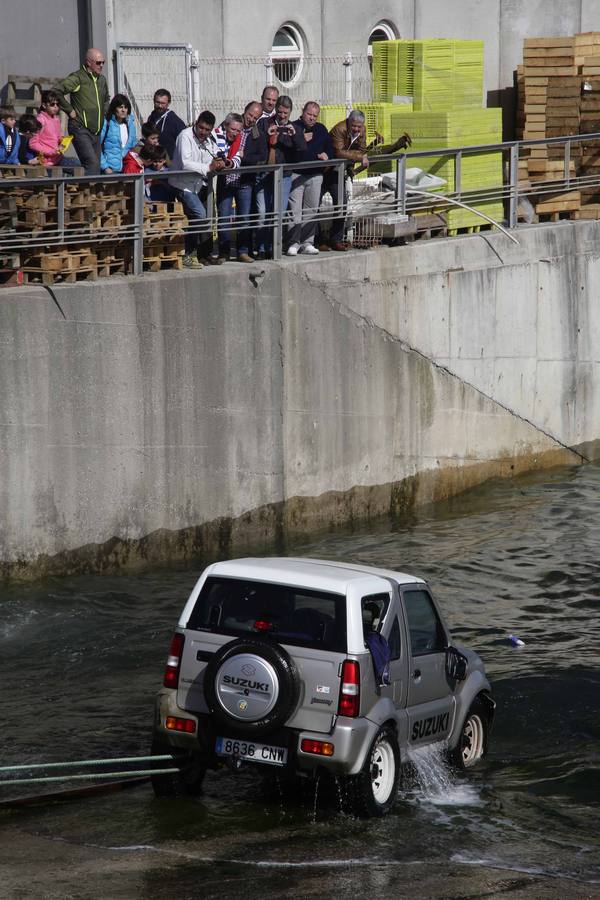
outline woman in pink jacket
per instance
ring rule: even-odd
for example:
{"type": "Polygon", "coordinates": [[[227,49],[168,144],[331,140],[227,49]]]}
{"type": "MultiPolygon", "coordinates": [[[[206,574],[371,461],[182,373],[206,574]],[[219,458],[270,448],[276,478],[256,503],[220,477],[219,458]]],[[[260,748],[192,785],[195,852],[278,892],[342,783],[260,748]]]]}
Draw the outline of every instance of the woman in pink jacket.
{"type": "Polygon", "coordinates": [[[36,152],[45,166],[55,166],[61,164],[63,156],[59,146],[62,137],[60,120],[58,95],[54,91],[48,90],[42,93],[41,106],[37,118],[42,126],[41,130],[32,137],[29,142],[30,149],[36,152]]]}

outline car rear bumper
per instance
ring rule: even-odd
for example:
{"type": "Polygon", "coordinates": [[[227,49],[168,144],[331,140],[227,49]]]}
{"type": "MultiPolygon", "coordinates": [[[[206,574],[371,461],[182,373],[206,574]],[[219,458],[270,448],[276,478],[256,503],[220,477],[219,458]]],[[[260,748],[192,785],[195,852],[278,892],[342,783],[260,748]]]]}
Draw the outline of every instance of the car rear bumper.
{"type": "MultiPolygon", "coordinates": [[[[353,775],[360,772],[378,729],[376,724],[363,717],[353,719],[338,717],[332,731],[328,733],[295,730],[284,728],[273,734],[257,737],[260,742],[288,747],[288,770],[309,773],[325,770],[337,775],[353,775]],[[333,745],[333,754],[329,756],[301,750],[303,739],[314,742],[326,742],[333,745]]],[[[153,737],[162,744],[171,746],[174,750],[191,752],[202,755],[209,766],[216,766],[224,761],[222,757],[216,757],[215,750],[216,732],[215,727],[209,716],[193,714],[176,706],[176,691],[165,689],[158,693],[153,737]],[[167,718],[193,720],[196,726],[194,734],[167,728],[167,718]]],[[[240,737],[233,732],[229,736],[235,738],[240,737]]]]}

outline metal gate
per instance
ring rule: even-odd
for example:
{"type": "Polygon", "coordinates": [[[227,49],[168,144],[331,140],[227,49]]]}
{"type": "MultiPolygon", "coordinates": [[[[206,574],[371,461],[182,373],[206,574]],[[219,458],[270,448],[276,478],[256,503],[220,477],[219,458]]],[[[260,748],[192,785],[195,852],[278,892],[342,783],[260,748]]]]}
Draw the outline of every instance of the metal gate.
{"type": "Polygon", "coordinates": [[[188,44],[172,44],[118,43],[116,47],[117,65],[117,91],[125,94],[129,97],[138,127],[146,120],[153,108],[153,95],[158,88],[166,88],[172,95],[171,108],[187,123],[191,123],[193,114],[192,84],[193,48],[188,44]]]}

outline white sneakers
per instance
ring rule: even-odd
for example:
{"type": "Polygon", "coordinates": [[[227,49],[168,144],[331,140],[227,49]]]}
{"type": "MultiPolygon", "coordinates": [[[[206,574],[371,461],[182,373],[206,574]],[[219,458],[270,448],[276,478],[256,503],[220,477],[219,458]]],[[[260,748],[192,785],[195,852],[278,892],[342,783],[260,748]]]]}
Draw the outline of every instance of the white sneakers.
{"type": "Polygon", "coordinates": [[[294,243],[289,246],[287,253],[288,256],[295,256],[299,253],[304,253],[310,255],[314,255],[319,253],[319,250],[313,244],[307,243],[301,245],[298,243],[294,243]]]}

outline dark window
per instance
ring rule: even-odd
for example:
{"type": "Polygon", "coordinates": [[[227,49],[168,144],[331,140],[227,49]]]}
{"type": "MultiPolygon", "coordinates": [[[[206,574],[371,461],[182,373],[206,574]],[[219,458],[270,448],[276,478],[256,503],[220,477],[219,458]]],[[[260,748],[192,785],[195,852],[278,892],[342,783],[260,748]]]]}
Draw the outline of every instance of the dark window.
{"type": "Polygon", "coordinates": [[[370,631],[379,632],[389,603],[389,595],[385,593],[370,595],[363,597],[361,601],[361,607],[363,626],[363,632],[364,638],[370,631]]]}
{"type": "Polygon", "coordinates": [[[401,654],[401,640],[399,623],[396,615],[394,620],[388,641],[388,643],[390,650],[390,659],[393,660],[399,659],[401,654]]]}
{"type": "Polygon", "coordinates": [[[411,643],[412,655],[415,656],[441,652],[445,649],[446,637],[442,625],[430,596],[426,591],[418,590],[405,591],[403,595],[408,619],[411,643]]]}
{"type": "Polygon", "coordinates": [[[283,644],[302,645],[346,653],[346,607],[345,596],[276,584],[210,576],[203,585],[188,623],[190,629],[230,635],[234,637],[261,636],[283,644]]]}

